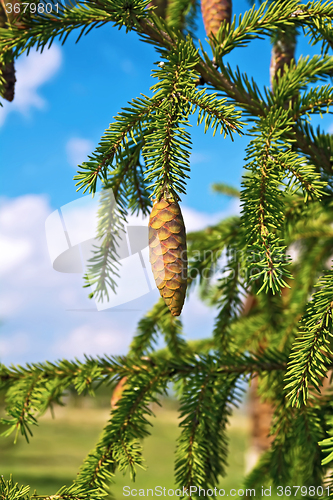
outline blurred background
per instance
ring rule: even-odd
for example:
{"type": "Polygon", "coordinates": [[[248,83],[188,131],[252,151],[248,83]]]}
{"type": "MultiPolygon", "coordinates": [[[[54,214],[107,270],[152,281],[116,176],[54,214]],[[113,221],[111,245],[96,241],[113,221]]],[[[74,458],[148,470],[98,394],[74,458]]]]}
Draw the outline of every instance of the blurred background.
{"type": "MultiPolygon", "coordinates": [[[[110,410],[110,393],[106,387],[98,389],[96,397],[86,396],[78,396],[72,391],[64,398],[65,406],[54,407],[54,419],[49,411],[39,421],[39,426],[33,429],[34,436],[28,445],[20,435],[17,443],[13,445],[13,437],[5,439],[1,437],[0,472],[6,478],[12,473],[14,480],[20,484],[30,484],[32,493],[35,488],[40,496],[53,494],[65,484],[70,485],[75,477],[86,455],[94,446],[109,416],[110,410]]],[[[162,406],[151,405],[156,418],[149,419],[153,425],[150,437],[144,441],[144,454],[146,470],[138,470],[136,481],[132,482],[128,474],[117,472],[114,483],[110,488],[112,496],[116,499],[123,499],[123,486],[139,489],[155,488],[157,486],[176,489],[173,476],[174,454],[176,447],[176,440],[179,434],[178,423],[178,402],[171,397],[162,399],[162,406]]],[[[228,491],[232,488],[241,488],[244,476],[244,470],[248,455],[250,425],[246,410],[243,406],[235,412],[230,422],[229,437],[229,446],[230,450],[228,476],[220,480],[220,487],[228,491]]],[[[0,417],[3,416],[3,406],[0,410],[0,417]]]]}

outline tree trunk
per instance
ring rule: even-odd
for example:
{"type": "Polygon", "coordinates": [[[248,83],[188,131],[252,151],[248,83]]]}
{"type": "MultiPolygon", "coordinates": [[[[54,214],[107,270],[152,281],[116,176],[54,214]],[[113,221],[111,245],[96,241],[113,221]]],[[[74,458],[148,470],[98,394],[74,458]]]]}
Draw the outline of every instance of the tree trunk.
{"type": "Polygon", "coordinates": [[[296,31],[294,28],[290,28],[284,32],[280,32],[277,34],[273,43],[270,68],[270,74],[271,86],[273,86],[273,82],[277,77],[280,70],[280,76],[282,76],[284,72],[284,67],[285,65],[289,66],[294,59],[295,54],[296,42],[296,31]]]}
{"type": "Polygon", "coordinates": [[[245,472],[246,474],[251,471],[258,461],[262,453],[270,447],[273,437],[269,435],[273,413],[274,410],[271,404],[267,402],[261,402],[258,393],[258,379],[256,376],[251,383],[249,395],[249,414],[251,421],[251,431],[249,448],[246,453],[245,462],[245,472]]]}
{"type": "MultiPolygon", "coordinates": [[[[3,88],[2,97],[11,102],[14,98],[15,85],[16,81],[14,61],[11,57],[11,52],[7,52],[4,64],[0,64],[0,72],[3,84],[3,88]]],[[[20,4],[19,0],[9,0],[5,2],[5,0],[0,0],[0,28],[5,28],[8,21],[11,22],[17,17],[13,10],[16,4],[20,4]],[[8,12],[8,7],[6,11],[6,5],[11,4],[12,13],[8,12]]]]}

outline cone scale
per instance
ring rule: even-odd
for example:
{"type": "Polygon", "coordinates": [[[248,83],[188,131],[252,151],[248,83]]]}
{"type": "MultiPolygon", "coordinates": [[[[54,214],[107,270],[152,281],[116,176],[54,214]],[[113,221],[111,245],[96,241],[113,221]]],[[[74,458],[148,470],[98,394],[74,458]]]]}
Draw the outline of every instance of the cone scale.
{"type": "Polygon", "coordinates": [[[209,36],[212,32],[216,37],[216,35],[222,23],[225,19],[230,25],[231,20],[232,10],[232,0],[201,0],[201,9],[205,28],[206,34],[209,36]]]}
{"type": "Polygon", "coordinates": [[[160,294],[173,316],[179,316],[184,303],[187,285],[187,260],[186,237],[185,227],[179,204],[172,199],[165,197],[155,201],[151,212],[149,224],[149,257],[156,285],[159,290],[160,294]]]}

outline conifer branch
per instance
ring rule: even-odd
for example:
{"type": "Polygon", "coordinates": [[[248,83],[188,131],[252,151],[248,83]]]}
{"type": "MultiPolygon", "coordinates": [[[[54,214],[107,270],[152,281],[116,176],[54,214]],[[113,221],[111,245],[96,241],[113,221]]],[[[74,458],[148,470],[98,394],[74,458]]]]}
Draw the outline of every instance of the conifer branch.
{"type": "Polygon", "coordinates": [[[8,436],[14,431],[16,431],[15,442],[17,441],[18,433],[21,432],[21,433],[29,443],[29,435],[32,436],[30,425],[36,425],[37,423],[34,415],[38,410],[41,405],[41,400],[43,395],[42,390],[41,377],[37,374],[31,374],[31,376],[19,381],[7,393],[7,412],[11,418],[7,418],[1,419],[1,423],[10,427],[3,433],[4,436],[8,436]]]}
{"type": "Polygon", "coordinates": [[[282,105],[286,101],[297,95],[298,92],[305,89],[307,85],[323,80],[324,80],[332,74],[333,67],[333,63],[330,56],[325,56],[315,55],[311,58],[301,56],[297,62],[291,61],[290,66],[285,68],[283,73],[278,80],[274,79],[271,97],[272,101],[268,104],[278,103],[277,104],[282,105]]]}
{"type": "MultiPolygon", "coordinates": [[[[120,378],[133,376],[141,371],[137,357],[123,357],[119,356],[94,358],[85,356],[85,361],[70,361],[66,360],[55,363],[48,362],[28,365],[26,367],[16,366],[11,368],[0,364],[0,377],[1,387],[6,387],[21,381],[25,383],[27,379],[37,375],[44,380],[54,380],[58,384],[68,385],[76,383],[89,385],[102,379],[106,383],[116,377],[120,378]]],[[[221,373],[250,373],[260,371],[283,370],[286,366],[286,359],[277,352],[270,353],[266,351],[264,357],[248,356],[229,356],[230,366],[221,359],[217,369],[221,373]]],[[[165,370],[169,370],[168,374],[189,373],[200,363],[197,358],[189,358],[183,363],[179,360],[171,360],[166,356],[160,356],[158,351],[148,358],[144,357],[144,364],[149,364],[153,367],[160,366],[165,370]]],[[[331,367],[328,363],[327,368],[331,367]]]]}
{"type": "MultiPolygon", "coordinates": [[[[166,15],[156,16],[146,0],[85,0],[73,6],[63,5],[51,15],[23,15],[0,29],[0,64],[34,47],[41,51],[57,38],[64,42],[71,32],[79,28],[79,38],[93,28],[109,22],[136,32],[142,40],[155,46],[161,59],[153,73],[157,83],[152,87],[153,96],[136,99],[119,113],[88,160],[80,167],[76,179],[78,189],[95,193],[100,182],[103,188],[98,233],[99,242],[87,273],[100,298],[116,284],[117,245],[111,234],[117,226],[119,234],[129,211],[149,213],[152,194],[160,198],[166,191],[177,199],[184,193],[190,165],[189,116],[198,111],[198,123],[229,136],[242,132],[241,112],[253,122],[242,195],[242,215],[188,235],[189,285],[199,284],[202,297],[218,310],[213,337],[197,342],[184,342],[181,321],[171,316],[161,301],[140,321],[128,357],[102,357],[14,367],[0,366],[0,388],[7,389],[7,434],[18,429],[27,437],[39,416],[54,403],[61,403],[64,392],[72,386],[78,394],[93,393],[98,384],[111,384],[111,391],[119,380],[127,381],[100,439],[83,464],[77,481],[54,496],[60,499],[101,500],[116,470],[130,469],[133,478],[137,467],[143,467],[141,440],[149,435],[150,402],[157,402],[170,382],[179,386],[182,422],[177,450],[176,475],[180,486],[214,486],[225,471],[227,456],[226,422],[239,396],[237,381],[259,376],[261,392],[275,408],[272,430],[273,444],[247,483],[293,484],[294,479],[305,484],[320,484],[333,455],[327,415],[331,410],[331,392],[315,397],[327,372],[333,365],[331,349],[333,270],[323,275],[310,303],[306,302],[332,251],[332,135],[313,130],[307,121],[312,113],[330,112],[333,98],[328,81],[333,71],[332,60],[326,53],[332,42],[333,2],[311,1],[304,5],[297,0],[269,1],[241,16],[238,23],[222,22],[218,32],[210,36],[213,61],[202,46],[199,52],[190,33],[197,5],[195,0],[170,0],[166,15]],[[261,88],[247,75],[225,63],[223,56],[259,37],[272,36],[280,40],[284,37],[274,68],[273,90],[261,88]],[[294,45],[286,46],[301,27],[312,43],[321,43],[323,55],[292,62],[294,45]],[[158,334],[164,336],[166,348],[154,350],[158,334]],[[242,293],[246,290],[252,302],[243,306],[242,293]],[[282,386],[287,367],[288,398],[282,386]],[[327,456],[322,464],[318,440],[327,456]],[[118,209],[113,215],[110,192],[118,209]],[[301,329],[297,338],[297,323],[302,316],[301,329]],[[287,255],[287,249],[295,255],[293,263],[287,255]],[[220,266],[225,251],[227,264],[220,266]],[[207,83],[209,90],[197,88],[207,83]]],[[[28,492],[11,482],[0,479],[0,494],[7,500],[30,500],[28,492]]],[[[238,197],[238,191],[221,184],[217,191],[238,197]]]]}
{"type": "Polygon", "coordinates": [[[224,466],[227,452],[224,434],[224,429],[229,413],[227,406],[234,383],[234,378],[225,378],[216,383],[216,375],[210,371],[202,373],[197,373],[195,378],[191,376],[188,381],[183,382],[180,414],[182,431],[178,441],[176,464],[176,482],[187,490],[192,486],[201,487],[215,486],[218,476],[224,473],[224,466]],[[210,450],[207,446],[214,435],[215,444],[214,450],[210,450]],[[208,420],[203,416],[208,414],[212,417],[208,420]],[[222,414],[224,422],[220,422],[222,414]]]}
{"type": "Polygon", "coordinates": [[[102,139],[100,145],[92,155],[89,162],[85,162],[79,167],[80,169],[74,179],[78,181],[76,184],[78,190],[83,189],[84,194],[89,188],[89,192],[95,193],[98,179],[102,179],[107,182],[107,170],[112,164],[114,160],[121,165],[125,158],[122,152],[124,148],[128,158],[128,134],[135,146],[139,140],[136,136],[142,137],[142,125],[149,117],[162,104],[162,99],[153,99],[143,96],[145,98],[133,99],[131,108],[126,108],[115,117],[116,121],[110,125],[102,139]]]}
{"type": "Polygon", "coordinates": [[[330,361],[332,353],[330,347],[330,337],[332,337],[332,301],[333,272],[329,271],[318,282],[317,287],[322,287],[313,295],[313,299],[309,302],[306,313],[302,321],[303,326],[301,334],[296,340],[293,347],[286,377],[287,384],[285,388],[290,390],[288,395],[292,404],[298,407],[306,403],[309,396],[309,390],[314,389],[319,392],[322,381],[326,374],[326,365],[330,361]]]}
{"type": "Polygon", "coordinates": [[[101,243],[98,245],[93,245],[92,256],[88,261],[87,269],[85,277],[85,287],[94,287],[94,291],[90,295],[91,299],[94,295],[99,301],[103,301],[105,297],[109,301],[109,291],[116,293],[117,281],[113,277],[118,277],[119,259],[118,250],[121,239],[125,236],[124,221],[124,216],[118,209],[113,191],[107,190],[102,190],[100,196],[100,207],[98,211],[98,220],[97,237],[101,243]]]}
{"type": "Polygon", "coordinates": [[[319,172],[325,172],[330,173],[332,168],[331,157],[333,149],[333,145],[331,137],[327,134],[320,133],[319,127],[316,134],[313,128],[309,123],[302,121],[298,121],[295,130],[296,148],[308,157],[312,164],[314,164],[319,172]]]}
{"type": "Polygon", "coordinates": [[[193,40],[197,29],[196,19],[199,8],[199,2],[196,0],[183,0],[179,1],[173,0],[169,0],[168,5],[166,19],[168,24],[171,28],[181,32],[185,35],[189,34],[193,40]]]}
{"type": "Polygon", "coordinates": [[[297,115],[295,116],[301,116],[299,115],[318,113],[322,116],[322,112],[326,109],[326,113],[330,113],[330,107],[333,102],[333,94],[332,89],[330,85],[326,85],[318,89],[310,89],[307,93],[302,96],[297,104],[297,109],[300,111],[296,111],[297,115]]]}
{"type": "MultiPolygon", "coordinates": [[[[313,293],[313,289],[326,265],[327,261],[331,256],[333,239],[326,231],[326,235],[316,235],[311,232],[312,223],[305,218],[294,226],[293,241],[301,241],[299,260],[293,268],[294,275],[299,285],[291,288],[288,300],[289,311],[285,311],[285,317],[282,330],[283,332],[282,342],[289,350],[298,334],[299,322],[306,311],[309,296],[313,293]],[[309,230],[309,234],[305,233],[309,230]]],[[[330,231],[331,227],[327,225],[327,221],[316,212],[315,218],[316,222],[314,229],[318,231],[318,226],[325,230],[325,225],[330,231]]]]}
{"type": "Polygon", "coordinates": [[[188,257],[189,267],[188,272],[189,280],[188,287],[193,286],[198,280],[201,285],[205,280],[209,281],[215,274],[218,269],[218,260],[221,256],[224,249],[230,245],[238,235],[240,223],[239,217],[233,217],[229,218],[214,226],[210,226],[201,231],[194,232],[187,234],[188,244],[188,257]]]}
{"type": "Polygon", "coordinates": [[[268,450],[261,455],[256,465],[246,477],[243,484],[244,489],[249,490],[255,488],[260,487],[268,483],[270,477],[271,457],[271,450],[268,450]]]}
{"type": "Polygon", "coordinates": [[[145,145],[142,152],[146,162],[147,168],[146,178],[150,182],[154,182],[148,187],[153,189],[152,195],[156,195],[159,200],[166,188],[178,201],[179,197],[177,192],[184,193],[185,179],[189,177],[185,172],[189,172],[189,150],[191,142],[189,134],[184,127],[188,126],[189,107],[184,109],[180,107],[179,97],[186,85],[194,86],[194,75],[193,68],[197,59],[197,52],[189,42],[180,41],[176,49],[164,54],[167,62],[160,65],[160,70],[154,71],[153,76],[160,80],[152,87],[157,96],[163,100],[153,119],[153,132],[147,135],[145,145]]]}
{"type": "MultiPolygon", "coordinates": [[[[256,10],[254,6],[242,16],[240,16],[238,25],[236,28],[236,16],[231,24],[229,32],[226,33],[226,26],[222,25],[214,40],[215,58],[222,57],[227,54],[236,47],[244,47],[255,37],[266,36],[270,35],[272,31],[291,23],[294,18],[293,14],[299,9],[299,2],[295,0],[290,1],[286,1],[270,3],[266,1],[256,10]]],[[[299,15],[303,18],[303,13],[299,15]]]]}
{"type": "Polygon", "coordinates": [[[140,357],[143,355],[148,355],[157,339],[158,332],[161,332],[164,336],[170,354],[175,357],[182,357],[189,349],[181,335],[182,333],[182,327],[178,318],[173,317],[162,299],[160,299],[144,318],[139,321],[137,329],[137,333],[134,337],[131,345],[130,354],[140,357]]]}
{"type": "Polygon", "coordinates": [[[13,479],[11,476],[8,481],[4,479],[3,474],[0,477],[0,494],[3,499],[8,500],[30,500],[30,494],[29,496],[30,486],[19,486],[18,483],[14,483],[13,479]]]}
{"type": "Polygon", "coordinates": [[[314,166],[308,163],[305,158],[300,157],[291,150],[282,153],[275,158],[273,156],[270,158],[276,165],[276,166],[286,170],[286,175],[285,180],[289,180],[287,183],[288,189],[292,195],[297,192],[300,187],[303,190],[304,202],[314,198],[320,199],[324,194],[324,188],[326,187],[327,183],[321,179],[321,175],[315,171],[314,166]]]}
{"type": "Polygon", "coordinates": [[[306,26],[305,31],[309,37],[311,45],[321,44],[321,53],[327,54],[328,50],[333,47],[332,26],[332,20],[319,15],[320,16],[314,16],[308,26],[306,26]]]}
{"type": "Polygon", "coordinates": [[[284,257],[284,249],[281,245],[281,240],[275,235],[275,231],[281,227],[283,214],[283,192],[277,188],[282,180],[281,171],[271,159],[279,155],[279,149],[281,137],[290,127],[290,119],[287,112],[280,109],[274,111],[274,107],[272,112],[253,129],[259,136],[247,147],[247,159],[251,161],[244,167],[252,173],[245,177],[243,183],[244,189],[241,194],[242,212],[242,227],[253,228],[245,235],[253,255],[258,254],[250,265],[252,269],[256,268],[257,272],[253,275],[252,279],[262,278],[262,286],[260,290],[271,288],[274,294],[284,286],[288,286],[283,277],[290,278],[291,274],[287,269],[288,261],[284,257]]]}
{"type": "Polygon", "coordinates": [[[241,135],[241,130],[243,123],[239,121],[240,113],[235,111],[234,106],[225,106],[227,99],[223,99],[217,100],[217,94],[207,94],[205,88],[200,91],[196,91],[188,92],[181,96],[183,100],[192,105],[192,113],[195,113],[198,108],[199,110],[197,125],[200,125],[205,118],[205,133],[211,127],[213,130],[213,137],[220,126],[220,134],[224,133],[224,137],[229,134],[232,140],[232,132],[237,132],[241,135]]]}
{"type": "MultiPolygon", "coordinates": [[[[77,41],[85,34],[89,33],[94,28],[100,27],[109,22],[113,22],[115,26],[125,26],[128,31],[137,26],[137,18],[145,18],[148,14],[147,7],[149,0],[131,0],[125,4],[116,0],[99,0],[98,2],[87,0],[69,6],[51,0],[53,5],[58,4],[52,10],[52,14],[42,13],[35,16],[27,7],[26,12],[19,16],[18,21],[11,24],[9,29],[0,29],[0,52],[5,52],[12,49],[15,58],[25,51],[29,52],[33,46],[42,51],[46,46],[50,47],[53,42],[57,37],[63,44],[74,29],[81,29],[77,41]]],[[[29,4],[35,3],[30,0],[29,4]]]]}
{"type": "Polygon", "coordinates": [[[150,365],[148,370],[141,366],[141,372],[127,379],[126,385],[121,397],[112,413],[109,421],[96,448],[89,455],[82,466],[76,482],[80,485],[85,485],[90,488],[96,486],[105,489],[106,485],[105,480],[111,478],[116,466],[122,471],[129,467],[133,480],[135,477],[137,467],[143,467],[141,447],[138,440],[148,436],[147,426],[151,425],[145,417],[154,415],[148,405],[151,401],[157,403],[156,394],[161,394],[165,389],[167,381],[164,374],[157,367],[153,369],[150,365]]]}
{"type": "Polygon", "coordinates": [[[217,193],[222,194],[233,197],[239,198],[240,196],[240,191],[236,188],[223,183],[213,183],[211,187],[212,191],[217,193]]]}
{"type": "MultiPolygon", "coordinates": [[[[241,75],[231,77],[231,69],[223,65],[222,58],[218,53],[214,53],[215,60],[219,65],[222,70],[222,74],[218,72],[201,45],[202,56],[195,68],[203,80],[218,90],[224,91],[229,98],[231,98],[246,111],[259,117],[267,115],[267,106],[264,102],[258,88],[254,86],[251,91],[251,84],[245,80],[246,89],[243,84],[241,75]]],[[[171,50],[176,44],[174,36],[164,25],[159,24],[159,28],[154,27],[154,24],[149,20],[141,20],[140,23],[142,30],[150,40],[152,39],[161,46],[171,50]]],[[[315,146],[310,138],[305,139],[301,131],[296,126],[295,131],[296,139],[298,147],[305,153],[311,150],[311,158],[314,162],[317,152],[315,146]]],[[[290,13],[291,19],[295,20],[305,16],[304,10],[296,8],[290,13]],[[301,12],[301,14],[295,14],[295,12],[301,12]]],[[[318,5],[314,5],[313,15],[320,15],[318,5]]],[[[324,8],[322,15],[330,15],[330,10],[324,8]]]]}
{"type": "Polygon", "coordinates": [[[146,315],[138,322],[136,335],[133,338],[130,348],[130,352],[135,356],[147,355],[149,351],[153,349],[153,345],[157,342],[158,328],[158,324],[161,317],[167,308],[166,307],[164,302],[161,298],[146,315]]]}
{"type": "Polygon", "coordinates": [[[146,162],[147,168],[146,177],[147,181],[151,183],[148,188],[152,190],[152,196],[159,198],[166,188],[177,200],[179,199],[178,192],[185,195],[185,179],[190,177],[185,172],[190,171],[189,162],[190,153],[188,151],[191,143],[189,134],[185,128],[188,124],[187,118],[184,118],[181,110],[175,98],[171,97],[169,101],[163,103],[154,121],[154,132],[146,136],[145,146],[142,152],[146,162]]]}
{"type": "Polygon", "coordinates": [[[227,257],[228,261],[222,272],[222,276],[219,280],[217,287],[220,298],[216,300],[218,309],[218,314],[215,320],[213,335],[216,339],[216,344],[219,350],[224,353],[229,352],[232,347],[230,332],[228,327],[239,317],[242,311],[243,307],[242,299],[244,298],[245,294],[241,277],[241,265],[239,252],[237,252],[237,245],[228,248],[227,257]]]}
{"type": "MultiPolygon", "coordinates": [[[[280,386],[280,397],[276,399],[275,408],[270,433],[274,438],[272,444],[271,449],[265,457],[265,462],[269,467],[267,476],[267,480],[271,479],[274,485],[278,485],[282,484],[286,485],[292,483],[298,476],[302,484],[322,485],[323,475],[320,465],[321,455],[318,442],[323,435],[319,399],[312,399],[310,406],[299,408],[294,408],[287,401],[281,383],[283,378],[279,375],[277,380],[274,380],[273,385],[276,385],[275,390],[280,386]],[[310,467],[304,466],[309,463],[310,467]]],[[[269,376],[266,383],[270,383],[270,378],[269,376]]]]}

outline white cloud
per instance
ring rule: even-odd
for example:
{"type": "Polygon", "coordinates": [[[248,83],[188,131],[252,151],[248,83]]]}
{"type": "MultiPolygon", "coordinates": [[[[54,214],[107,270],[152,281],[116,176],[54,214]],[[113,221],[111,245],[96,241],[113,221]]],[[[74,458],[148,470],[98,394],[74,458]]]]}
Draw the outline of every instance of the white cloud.
{"type": "Polygon", "coordinates": [[[182,320],[185,326],[185,331],[190,335],[187,335],[193,339],[193,332],[195,332],[195,337],[201,338],[205,336],[209,333],[210,334],[213,328],[214,319],[215,315],[212,308],[206,305],[198,296],[196,292],[195,292],[190,295],[189,300],[186,301],[182,312],[182,320]]]}
{"type": "Polygon", "coordinates": [[[97,329],[92,325],[84,324],[73,329],[67,337],[59,339],[55,344],[54,348],[61,356],[70,358],[77,357],[83,357],[84,354],[88,353],[91,355],[116,354],[120,354],[124,352],[124,344],[128,343],[129,344],[132,332],[127,332],[126,336],[122,330],[117,332],[110,329],[97,329]]]}
{"type": "Polygon", "coordinates": [[[32,246],[31,242],[27,239],[19,238],[14,238],[2,237],[1,242],[0,276],[1,275],[11,271],[14,268],[22,264],[29,256],[31,254],[32,246]]]}
{"type": "Polygon", "coordinates": [[[190,160],[191,166],[198,164],[207,163],[208,163],[211,158],[209,154],[204,151],[202,152],[198,151],[194,151],[191,153],[190,160]]]}
{"type": "MultiPolygon", "coordinates": [[[[125,354],[132,337],[135,332],[138,320],[148,311],[160,296],[154,286],[152,291],[130,302],[99,312],[94,301],[88,298],[89,289],[83,288],[82,274],[62,273],[56,272],[52,267],[45,235],[45,221],[52,211],[46,196],[30,195],[11,199],[0,199],[0,232],[5,243],[5,249],[2,253],[1,269],[3,273],[0,294],[0,361],[6,363],[22,363],[62,357],[82,357],[82,353],[91,354],[125,354]]],[[[183,317],[185,329],[189,338],[201,337],[210,334],[214,315],[213,311],[200,302],[193,294],[185,304],[183,317]]],[[[231,203],[228,212],[217,214],[205,214],[187,207],[183,208],[185,220],[189,230],[200,229],[205,225],[213,223],[236,209],[231,203]]],[[[130,217],[129,223],[147,224],[147,220],[137,219],[130,217]]],[[[82,209],[87,221],[87,208],[83,202],[82,209]]]]}
{"type": "Polygon", "coordinates": [[[123,72],[127,74],[132,76],[136,75],[135,65],[134,64],[131,60],[127,59],[122,59],[124,60],[121,60],[120,66],[123,72]]]}
{"type": "Polygon", "coordinates": [[[22,55],[16,63],[16,77],[15,96],[13,102],[4,101],[3,106],[0,110],[0,127],[4,123],[6,118],[9,113],[15,111],[20,113],[28,117],[32,108],[42,109],[46,107],[46,102],[40,94],[38,88],[51,79],[57,72],[61,66],[62,58],[61,50],[57,45],[53,44],[49,50],[45,50],[42,54],[35,52],[30,52],[29,56],[22,55]]]}
{"type": "Polygon", "coordinates": [[[84,161],[87,160],[87,156],[93,151],[94,146],[93,142],[88,139],[81,138],[75,137],[77,138],[72,138],[68,141],[66,146],[67,158],[70,165],[76,167],[84,161]]]}
{"type": "Polygon", "coordinates": [[[210,214],[203,212],[198,211],[192,208],[186,207],[187,206],[182,207],[182,211],[185,225],[188,232],[193,231],[197,231],[203,229],[207,226],[217,224],[221,220],[232,215],[238,215],[240,212],[240,205],[238,199],[232,199],[229,204],[227,209],[218,213],[210,214]]]}
{"type": "Polygon", "coordinates": [[[27,350],[29,343],[29,335],[25,332],[16,332],[9,338],[0,338],[0,361],[3,356],[7,356],[21,354],[25,354],[27,350]]]}
{"type": "Polygon", "coordinates": [[[45,221],[45,216],[50,210],[46,196],[32,195],[27,195],[7,200],[3,197],[0,201],[0,226],[2,231],[7,234],[12,236],[19,237],[24,233],[30,234],[28,233],[32,230],[39,224],[45,221]]]}

